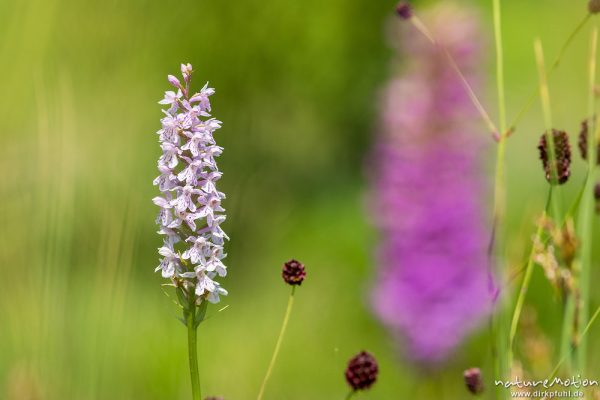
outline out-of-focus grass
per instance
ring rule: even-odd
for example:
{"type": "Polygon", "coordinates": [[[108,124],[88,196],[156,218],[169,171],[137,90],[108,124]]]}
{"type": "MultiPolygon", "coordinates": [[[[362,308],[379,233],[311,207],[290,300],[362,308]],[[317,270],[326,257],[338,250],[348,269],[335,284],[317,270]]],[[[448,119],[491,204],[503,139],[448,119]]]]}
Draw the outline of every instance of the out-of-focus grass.
{"type": "MultiPolygon", "coordinates": [[[[342,374],[346,360],[356,351],[367,348],[380,358],[382,374],[374,390],[357,398],[462,398],[461,370],[470,365],[490,365],[485,331],[461,350],[445,371],[425,374],[399,362],[392,344],[369,312],[368,295],[375,263],[373,253],[374,235],[364,213],[363,158],[371,140],[378,88],[388,76],[385,24],[395,2],[309,0],[295,3],[274,1],[196,2],[31,0],[0,3],[0,81],[4,92],[0,99],[0,227],[0,399],[168,399],[189,397],[184,329],[176,319],[177,309],[160,290],[161,277],[151,273],[157,262],[152,180],[157,156],[158,100],[167,87],[165,76],[185,60],[194,63],[198,80],[210,79],[217,90],[213,111],[225,124],[218,137],[226,150],[221,162],[229,219],[226,228],[230,235],[227,309],[209,319],[200,329],[200,358],[205,392],[225,395],[228,400],[254,397],[274,343],[288,292],[279,279],[280,263],[293,256],[307,263],[309,277],[299,291],[288,335],[265,397],[275,399],[340,399],[346,392],[342,374]]],[[[554,54],[584,11],[585,1],[576,1],[580,8],[554,0],[543,3],[505,2],[505,27],[509,110],[514,113],[536,81],[531,42],[539,33],[549,54],[554,54]]],[[[525,254],[535,212],[540,209],[546,190],[534,147],[544,127],[536,105],[508,145],[510,253],[515,261],[525,254]]],[[[585,115],[585,60],[587,37],[577,40],[551,84],[556,124],[574,132],[585,115]]],[[[530,299],[539,307],[542,326],[552,338],[558,334],[560,307],[539,271],[535,272],[530,299]]],[[[583,175],[575,173],[567,195],[572,195],[583,175]]]]}

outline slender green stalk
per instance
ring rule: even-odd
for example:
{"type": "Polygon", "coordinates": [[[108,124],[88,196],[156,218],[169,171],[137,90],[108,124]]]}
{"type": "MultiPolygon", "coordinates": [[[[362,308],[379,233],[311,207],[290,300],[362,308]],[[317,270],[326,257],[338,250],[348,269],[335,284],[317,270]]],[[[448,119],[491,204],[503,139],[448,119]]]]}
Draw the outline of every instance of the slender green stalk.
{"type": "MultiPolygon", "coordinates": [[[[541,40],[535,39],[534,46],[539,76],[539,87],[545,125],[545,129],[546,141],[548,148],[550,171],[550,177],[551,185],[556,185],[558,181],[558,167],[556,163],[556,154],[553,133],[553,127],[551,107],[550,97],[544,61],[544,55],[541,40]]],[[[555,193],[551,193],[550,199],[553,212],[553,216],[558,225],[560,224],[562,216],[561,211],[560,196],[557,189],[555,193]]]]}
{"type": "Polygon", "coordinates": [[[501,15],[500,0],[493,0],[494,20],[494,28],[496,48],[496,76],[500,130],[496,162],[495,180],[494,229],[498,229],[501,225],[505,211],[505,200],[506,196],[505,185],[505,169],[504,164],[506,148],[506,114],[504,80],[504,64],[501,23],[501,15]]]}
{"type": "Polygon", "coordinates": [[[487,112],[471,86],[447,48],[437,40],[422,21],[417,16],[413,16],[411,19],[413,26],[420,32],[435,46],[441,49],[448,61],[450,65],[457,75],[458,76],[470,99],[490,131],[494,135],[499,135],[501,134],[487,112]]]}
{"type": "Polygon", "coordinates": [[[192,400],[201,400],[201,391],[199,373],[197,354],[197,339],[196,312],[195,297],[193,293],[187,297],[189,297],[188,306],[186,313],[186,322],[188,337],[188,350],[190,374],[192,389],[192,400]]]}
{"type": "Polygon", "coordinates": [[[355,392],[353,389],[352,391],[351,391],[346,395],[345,400],[351,399],[354,396],[355,392]]]}
{"type": "MultiPolygon", "coordinates": [[[[506,133],[506,114],[504,80],[504,62],[502,36],[501,13],[500,0],[493,0],[493,16],[496,53],[496,76],[500,131],[498,137],[498,144],[496,160],[493,227],[492,237],[497,243],[491,243],[490,250],[495,245],[502,248],[504,224],[504,219],[506,198],[505,165],[506,141],[508,137],[506,133]]],[[[495,339],[495,374],[497,379],[504,379],[509,373],[510,367],[508,363],[507,344],[505,333],[507,327],[506,312],[504,305],[505,297],[501,295],[499,301],[501,302],[498,312],[497,320],[494,324],[493,332],[495,339]]],[[[500,271],[500,276],[503,277],[505,273],[503,266],[505,255],[501,252],[497,252],[497,264],[500,271]]],[[[496,397],[500,399],[508,395],[498,386],[496,392],[496,397]]]]}
{"type": "MultiPolygon", "coordinates": [[[[558,67],[564,55],[577,35],[583,28],[592,15],[588,13],[578,24],[565,41],[553,63],[548,71],[548,78],[552,75],[558,67]]],[[[521,120],[533,104],[537,96],[538,89],[534,88],[531,92],[522,108],[519,111],[514,119],[509,126],[510,126],[510,132],[514,131],[521,120]]]]}
{"type": "MultiPolygon", "coordinates": [[[[576,307],[578,327],[586,325],[588,320],[589,304],[590,272],[592,259],[593,231],[593,219],[594,207],[593,194],[595,182],[595,173],[597,157],[597,132],[600,128],[596,122],[595,112],[596,59],[597,55],[598,30],[595,26],[591,38],[591,43],[589,67],[590,84],[589,93],[589,114],[590,122],[588,132],[588,171],[583,198],[582,209],[579,215],[578,225],[580,229],[578,233],[581,243],[579,262],[580,272],[577,282],[579,287],[580,301],[579,307],[576,307]]],[[[574,332],[574,356],[577,372],[583,374],[586,366],[587,339],[577,337],[578,332],[574,332]]]]}
{"type": "Polygon", "coordinates": [[[282,325],[271,360],[264,378],[258,395],[257,400],[262,400],[266,386],[266,385],[271,375],[284,337],[287,327],[293,306],[294,296],[296,286],[292,286],[291,292],[289,297],[287,306],[286,311],[282,325]]]}
{"type": "MultiPolygon", "coordinates": [[[[552,131],[552,120],[549,93],[544,65],[544,59],[543,48],[540,40],[537,38],[534,45],[540,80],[540,98],[541,96],[546,132],[546,141],[548,148],[550,171],[550,177],[551,185],[557,184],[558,178],[554,138],[552,131]]],[[[561,346],[561,356],[568,358],[568,365],[569,369],[571,365],[570,352],[570,340],[574,318],[575,304],[575,298],[572,293],[567,293],[563,320],[561,346]]],[[[552,204],[553,216],[558,225],[560,224],[562,216],[558,193],[553,196],[552,204]]]]}
{"type": "MultiPolygon", "coordinates": [[[[523,279],[513,314],[511,324],[509,338],[509,365],[512,364],[513,359],[514,341],[516,334],[525,299],[532,276],[535,263],[534,260],[535,242],[541,239],[543,229],[542,224],[539,224],[536,233],[532,247],[528,259],[525,275],[523,279]]],[[[551,200],[552,194],[552,186],[550,189],[547,200],[545,210],[542,216],[543,220],[547,215],[551,200]]]]}
{"type": "MultiPolygon", "coordinates": [[[[581,334],[581,339],[587,338],[586,337],[586,336],[589,330],[595,321],[600,315],[600,307],[598,307],[596,311],[585,327],[581,334]]],[[[564,356],[555,367],[549,377],[549,379],[550,379],[554,378],[560,369],[562,365],[566,360],[564,356]]]]}
{"type": "Polygon", "coordinates": [[[576,305],[574,296],[568,295],[566,299],[564,310],[563,324],[561,333],[560,350],[561,359],[566,363],[566,371],[569,372],[572,370],[573,363],[571,347],[572,341],[571,341],[573,330],[573,326],[575,315],[576,305]]]}
{"type": "Polygon", "coordinates": [[[496,47],[496,61],[497,71],[496,78],[497,82],[498,100],[499,113],[500,127],[502,131],[501,133],[504,133],[506,128],[506,112],[505,95],[504,72],[503,42],[502,37],[501,11],[500,0],[494,0],[493,3],[494,32],[496,47]]]}

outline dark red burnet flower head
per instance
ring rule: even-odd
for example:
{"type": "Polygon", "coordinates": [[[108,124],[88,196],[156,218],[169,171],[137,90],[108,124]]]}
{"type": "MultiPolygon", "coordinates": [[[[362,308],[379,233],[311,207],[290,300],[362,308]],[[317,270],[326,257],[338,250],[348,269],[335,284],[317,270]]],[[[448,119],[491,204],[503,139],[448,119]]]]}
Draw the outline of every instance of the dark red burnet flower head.
{"type": "Polygon", "coordinates": [[[473,394],[477,395],[482,393],[484,389],[482,376],[481,372],[479,368],[472,368],[464,371],[464,376],[465,384],[468,390],[473,394]]]}
{"type": "MultiPolygon", "coordinates": [[[[589,126],[589,122],[586,118],[581,124],[581,129],[578,143],[580,152],[583,159],[586,160],[588,159],[588,146],[589,126]]],[[[600,164],[600,143],[597,143],[597,164],[600,164]]]]}
{"type": "Polygon", "coordinates": [[[346,380],[354,391],[368,389],[375,383],[379,370],[377,362],[373,355],[365,351],[362,351],[351,359],[349,361],[345,373],[346,380]]]}
{"type": "Polygon", "coordinates": [[[559,184],[563,184],[567,182],[571,173],[570,169],[571,161],[571,152],[568,135],[566,132],[553,129],[550,136],[553,138],[555,159],[554,165],[551,165],[550,160],[550,150],[547,141],[547,134],[545,133],[541,136],[540,143],[538,146],[540,153],[540,157],[543,163],[546,178],[552,185],[559,184]],[[556,178],[554,176],[556,170],[556,178]]]}
{"type": "Polygon", "coordinates": [[[410,4],[406,1],[400,1],[397,6],[396,8],[396,12],[399,17],[405,20],[412,18],[413,14],[412,8],[410,4]]]}
{"type": "Polygon", "coordinates": [[[282,270],[282,276],[285,282],[290,285],[301,285],[306,276],[306,271],[304,265],[300,262],[296,260],[292,259],[284,264],[282,270]]]}
{"type": "Polygon", "coordinates": [[[590,13],[595,14],[599,12],[600,12],[600,0],[590,0],[588,4],[588,9],[590,13]]]}

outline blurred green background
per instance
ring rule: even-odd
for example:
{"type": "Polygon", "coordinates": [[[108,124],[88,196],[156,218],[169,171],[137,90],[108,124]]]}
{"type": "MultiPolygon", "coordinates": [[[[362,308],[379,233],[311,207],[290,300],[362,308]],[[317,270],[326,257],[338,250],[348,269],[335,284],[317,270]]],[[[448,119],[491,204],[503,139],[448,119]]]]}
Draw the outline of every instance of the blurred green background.
{"type": "MultiPolygon", "coordinates": [[[[439,371],[424,371],[403,362],[386,333],[370,312],[367,295],[374,276],[376,235],[364,213],[366,188],[364,159],[375,134],[378,92],[390,75],[391,52],[386,37],[386,26],[393,22],[394,1],[342,0],[289,2],[273,0],[209,1],[130,1],[22,0],[0,2],[0,273],[0,399],[189,399],[185,328],[176,320],[178,310],[160,289],[161,275],[152,273],[158,261],[153,182],[159,150],[155,135],[161,115],[157,102],[168,87],[165,75],[178,72],[180,62],[192,62],[197,86],[207,80],[218,90],[213,101],[213,114],[225,123],[217,138],[224,147],[222,189],[226,194],[229,276],[224,283],[231,293],[221,304],[230,306],[210,319],[200,328],[200,356],[204,392],[241,400],[255,398],[275,342],[288,293],[280,278],[280,264],[293,256],[307,264],[308,279],[300,289],[280,358],[266,393],[268,399],[341,399],[348,392],[342,375],[348,358],[363,348],[375,353],[382,366],[378,384],[357,399],[465,399],[461,375],[464,368],[480,365],[491,379],[489,337],[485,327],[439,371]]],[[[509,115],[514,115],[537,82],[532,47],[533,37],[540,36],[550,59],[585,13],[586,0],[504,1],[505,41],[509,115]]],[[[509,220],[508,257],[516,266],[523,259],[546,192],[535,147],[544,123],[537,102],[508,145],[509,220]]],[[[579,36],[550,82],[555,124],[575,135],[586,112],[586,67],[590,24],[579,36]]],[[[559,336],[560,305],[538,269],[529,301],[537,307],[540,327],[552,341],[559,336]]],[[[490,1],[479,1],[489,46],[487,106],[494,110],[490,1]]],[[[564,198],[572,197],[583,178],[582,161],[578,165],[564,198]]],[[[600,361],[590,356],[591,371],[600,372],[600,361]]],[[[597,353],[600,342],[594,341],[589,350],[597,353]]],[[[597,338],[600,328],[594,327],[589,336],[597,338]]]]}

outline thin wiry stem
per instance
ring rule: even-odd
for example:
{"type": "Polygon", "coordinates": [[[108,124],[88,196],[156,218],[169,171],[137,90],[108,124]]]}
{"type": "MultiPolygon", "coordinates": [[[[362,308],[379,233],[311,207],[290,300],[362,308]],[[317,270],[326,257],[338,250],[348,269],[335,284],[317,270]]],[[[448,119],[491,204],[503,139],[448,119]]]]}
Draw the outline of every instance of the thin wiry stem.
{"type": "MultiPolygon", "coordinates": [[[[549,91],[547,85],[547,80],[544,65],[544,58],[542,45],[540,40],[536,39],[534,46],[540,79],[540,95],[542,103],[546,132],[545,132],[549,158],[548,162],[550,166],[550,185],[557,184],[558,178],[554,138],[552,131],[552,119],[550,109],[549,91]]],[[[572,326],[575,307],[574,298],[572,294],[567,294],[565,310],[563,321],[561,345],[561,355],[565,358],[570,352],[570,348],[571,326],[572,326]]],[[[557,198],[552,203],[553,215],[556,221],[560,223],[561,214],[557,198]]]]}
{"type": "MultiPolygon", "coordinates": [[[[423,22],[418,17],[412,16],[411,21],[415,27],[419,31],[433,44],[441,47],[448,58],[452,67],[459,76],[468,93],[471,100],[490,131],[499,139],[505,136],[509,136],[515,131],[517,126],[527,112],[532,106],[538,94],[538,89],[534,88],[528,96],[526,101],[520,109],[511,123],[507,125],[508,129],[503,129],[499,132],[494,123],[478,98],[470,85],[458,67],[455,61],[443,46],[441,46],[423,22]]],[[[559,52],[547,72],[548,78],[557,70],[566,52],[574,40],[587,23],[591,16],[588,12],[584,17],[576,26],[564,42],[559,52]]],[[[495,19],[495,37],[501,41],[501,37],[497,29],[501,26],[500,21],[495,19]]],[[[498,86],[504,88],[503,79],[504,74],[497,74],[501,77],[502,83],[498,80],[498,86]]],[[[499,119],[506,118],[506,112],[503,105],[504,111],[500,112],[499,119]]],[[[496,4],[494,8],[495,15],[500,16],[498,5],[498,13],[496,13],[496,4]]],[[[499,96],[504,97],[504,90],[499,91],[499,96]]],[[[496,49],[501,48],[502,42],[499,47],[497,42],[496,49]]],[[[502,58],[502,51],[500,55],[502,58]]]]}
{"type": "MultiPolygon", "coordinates": [[[[581,334],[581,339],[586,338],[586,336],[589,330],[596,320],[600,315],[600,307],[598,307],[594,314],[589,321],[584,329],[581,334]]],[[[563,357],[555,367],[549,377],[549,380],[555,377],[562,365],[567,359],[567,357],[563,357]]]]}
{"type": "MultiPolygon", "coordinates": [[[[550,180],[552,186],[558,183],[558,167],[556,161],[556,155],[554,137],[550,97],[544,61],[544,56],[542,44],[540,40],[536,39],[534,43],[534,47],[539,76],[539,87],[545,125],[545,132],[549,158],[550,172],[550,180]]],[[[560,224],[561,214],[560,198],[557,193],[553,193],[550,197],[553,214],[556,222],[560,224]]]]}
{"type": "MultiPolygon", "coordinates": [[[[493,246],[503,241],[503,221],[506,195],[505,182],[505,168],[504,163],[506,148],[506,118],[504,76],[504,64],[500,0],[493,0],[493,12],[494,32],[496,51],[496,77],[500,126],[500,133],[498,137],[498,146],[497,150],[494,197],[494,209],[492,239],[490,249],[493,252],[493,246]]],[[[505,309],[501,306],[498,311],[497,322],[493,324],[495,340],[495,374],[498,379],[503,379],[507,376],[509,369],[506,338],[504,333],[507,322],[505,309]]],[[[500,276],[505,275],[501,267],[503,262],[503,254],[498,251],[497,264],[500,268],[500,276]]],[[[507,395],[498,387],[496,393],[498,399],[507,395]]],[[[500,295],[501,303],[504,296],[500,295]]]]}
{"type": "MultiPolygon", "coordinates": [[[[595,110],[596,63],[598,36],[598,28],[594,27],[591,37],[591,43],[589,67],[590,82],[588,104],[589,124],[587,141],[588,145],[588,172],[583,197],[582,211],[579,215],[578,225],[580,229],[578,233],[581,243],[579,262],[580,272],[578,281],[580,298],[580,305],[576,309],[579,326],[585,325],[588,319],[589,301],[590,272],[592,257],[593,233],[593,219],[594,207],[593,196],[595,181],[595,173],[597,158],[597,134],[596,130],[600,130],[596,123],[595,110]]],[[[577,337],[578,333],[576,328],[573,340],[575,351],[574,359],[576,363],[577,371],[582,374],[585,372],[586,360],[587,340],[577,337]]]]}
{"type": "Polygon", "coordinates": [[[497,72],[496,76],[498,96],[498,102],[500,126],[503,134],[505,132],[506,124],[506,110],[505,95],[504,72],[504,64],[503,47],[502,32],[501,15],[500,0],[494,0],[493,4],[494,12],[494,33],[496,45],[496,60],[497,72]]]}
{"type": "Polygon", "coordinates": [[[431,43],[439,48],[444,54],[452,68],[460,79],[471,101],[492,134],[496,137],[500,133],[479,99],[471,86],[454,59],[445,46],[436,39],[426,26],[416,15],[410,18],[413,26],[427,38],[431,43]]]}
{"type": "MultiPolygon", "coordinates": [[[[493,8],[494,14],[493,18],[494,24],[494,33],[496,49],[496,78],[500,132],[497,152],[495,180],[494,229],[499,228],[504,215],[506,193],[505,192],[505,170],[504,165],[506,146],[506,115],[504,77],[504,63],[501,20],[501,13],[500,0],[493,0],[493,8]]],[[[498,233],[494,231],[494,236],[498,233]]]]}
{"type": "Polygon", "coordinates": [[[355,392],[353,389],[352,391],[351,391],[346,395],[345,400],[351,399],[354,396],[355,392]]]}
{"type": "MultiPolygon", "coordinates": [[[[548,79],[553,74],[560,64],[564,55],[577,35],[583,28],[592,15],[588,13],[577,25],[565,41],[553,63],[548,71],[548,79]]],[[[534,88],[529,95],[525,103],[509,126],[509,132],[515,131],[517,126],[521,120],[534,103],[537,96],[538,89],[534,88]]]]}
{"type": "Polygon", "coordinates": [[[282,325],[271,360],[264,378],[258,395],[257,400],[262,400],[266,386],[266,385],[271,375],[284,337],[287,327],[293,306],[294,296],[295,290],[295,286],[293,286],[289,297],[287,306],[286,311],[282,325]]]}
{"type": "MultiPolygon", "coordinates": [[[[534,240],[528,259],[525,275],[523,279],[513,314],[510,328],[509,341],[509,365],[511,365],[513,360],[514,342],[522,310],[533,272],[535,263],[534,261],[535,243],[542,238],[543,227],[540,222],[535,235],[534,240]]],[[[549,192],[545,210],[542,215],[542,219],[546,218],[552,195],[552,186],[549,192]]]]}

